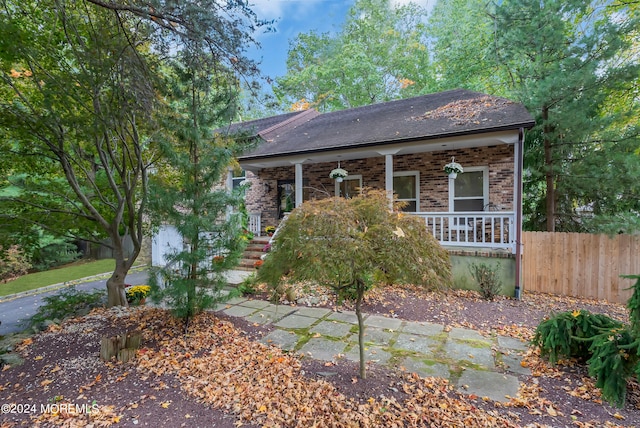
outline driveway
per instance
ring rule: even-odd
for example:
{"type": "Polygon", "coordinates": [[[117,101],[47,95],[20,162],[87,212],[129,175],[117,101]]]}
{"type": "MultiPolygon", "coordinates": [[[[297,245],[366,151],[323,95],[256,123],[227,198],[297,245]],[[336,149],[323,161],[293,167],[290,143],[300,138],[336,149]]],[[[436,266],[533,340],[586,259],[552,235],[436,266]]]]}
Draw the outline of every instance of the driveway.
{"type": "MultiPolygon", "coordinates": [[[[61,290],[59,288],[41,293],[27,295],[23,297],[13,298],[9,296],[3,297],[4,301],[0,302],[0,336],[21,331],[27,327],[27,323],[31,316],[35,314],[40,306],[44,303],[44,297],[55,295],[61,290]]],[[[148,271],[142,271],[140,272],[131,272],[126,278],[125,283],[133,285],[146,284],[148,280],[148,271]]],[[[90,281],[76,285],[77,290],[89,291],[95,289],[102,289],[106,288],[106,278],[90,281]]]]}

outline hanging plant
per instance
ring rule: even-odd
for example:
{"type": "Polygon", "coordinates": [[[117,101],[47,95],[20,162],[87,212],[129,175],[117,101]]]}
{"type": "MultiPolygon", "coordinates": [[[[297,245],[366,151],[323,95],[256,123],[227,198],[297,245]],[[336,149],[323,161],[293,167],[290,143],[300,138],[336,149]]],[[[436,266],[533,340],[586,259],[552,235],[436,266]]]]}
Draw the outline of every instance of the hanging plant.
{"type": "Polygon", "coordinates": [[[344,178],[348,177],[348,172],[340,167],[340,163],[338,161],[338,168],[332,170],[329,175],[330,178],[334,179],[339,182],[342,182],[344,178]]]}
{"type": "Polygon", "coordinates": [[[444,171],[448,174],[450,178],[456,178],[458,173],[463,173],[463,168],[459,163],[455,162],[455,157],[452,157],[452,161],[444,166],[444,171]]]}

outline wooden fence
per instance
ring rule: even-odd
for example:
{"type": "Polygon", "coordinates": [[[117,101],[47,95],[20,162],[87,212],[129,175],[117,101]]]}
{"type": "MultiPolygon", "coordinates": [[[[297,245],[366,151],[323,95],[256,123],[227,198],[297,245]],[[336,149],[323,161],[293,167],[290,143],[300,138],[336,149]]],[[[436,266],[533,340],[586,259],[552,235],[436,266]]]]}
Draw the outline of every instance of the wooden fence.
{"type": "Polygon", "coordinates": [[[619,235],[611,236],[599,234],[532,232],[523,232],[523,271],[522,282],[524,290],[542,292],[568,296],[592,298],[625,304],[632,293],[628,288],[636,281],[619,277],[621,275],[640,274],[640,235],[619,235]]]}

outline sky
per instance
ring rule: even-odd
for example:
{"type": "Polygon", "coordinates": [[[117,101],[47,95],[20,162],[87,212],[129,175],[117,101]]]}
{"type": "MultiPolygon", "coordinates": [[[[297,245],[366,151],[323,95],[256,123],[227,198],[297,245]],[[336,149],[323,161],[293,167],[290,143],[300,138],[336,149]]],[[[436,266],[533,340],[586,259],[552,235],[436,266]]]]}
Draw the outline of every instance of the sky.
{"type": "MultiPolygon", "coordinates": [[[[320,33],[331,32],[338,32],[345,20],[348,10],[354,4],[356,0],[254,0],[250,2],[259,19],[270,20],[275,20],[274,27],[276,31],[268,33],[259,33],[254,36],[261,45],[260,50],[252,49],[248,51],[248,57],[261,62],[260,68],[263,75],[273,78],[283,76],[286,72],[286,62],[289,43],[300,33],[307,33],[314,30],[320,33]]],[[[413,0],[413,2],[429,9],[433,7],[436,0],[413,0]]],[[[399,4],[407,3],[412,0],[392,0],[392,3],[399,4]]]]}

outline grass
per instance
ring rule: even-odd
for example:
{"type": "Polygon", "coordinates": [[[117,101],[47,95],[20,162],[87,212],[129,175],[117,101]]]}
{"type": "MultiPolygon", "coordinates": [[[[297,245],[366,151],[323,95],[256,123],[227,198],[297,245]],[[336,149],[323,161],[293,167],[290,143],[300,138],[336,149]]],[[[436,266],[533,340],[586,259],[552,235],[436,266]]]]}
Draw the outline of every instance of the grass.
{"type": "Polygon", "coordinates": [[[0,285],[0,297],[35,289],[55,284],[77,280],[86,277],[94,275],[113,271],[115,263],[113,259],[105,259],[91,262],[81,261],[58,268],[46,271],[29,274],[0,285]]]}

